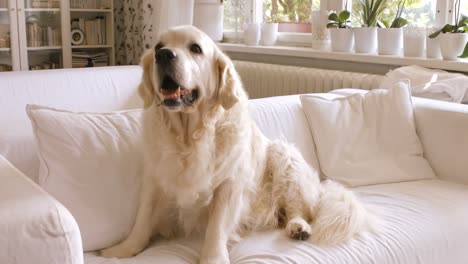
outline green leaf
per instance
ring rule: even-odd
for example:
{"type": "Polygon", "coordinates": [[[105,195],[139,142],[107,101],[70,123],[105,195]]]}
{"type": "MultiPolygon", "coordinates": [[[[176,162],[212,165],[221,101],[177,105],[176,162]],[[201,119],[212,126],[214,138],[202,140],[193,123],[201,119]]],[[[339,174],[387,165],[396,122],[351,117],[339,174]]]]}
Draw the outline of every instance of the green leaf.
{"type": "Polygon", "coordinates": [[[432,38],[430,39],[435,38],[442,32],[442,29],[440,29],[438,30],[428,36],[430,37],[428,38],[432,38]]]}
{"type": "Polygon", "coordinates": [[[405,19],[400,17],[396,19],[392,22],[391,28],[400,28],[408,24],[408,21],[405,19]]]}
{"type": "Polygon", "coordinates": [[[338,28],[339,26],[339,24],[335,22],[332,22],[328,23],[326,27],[329,28],[338,28]]]}
{"type": "Polygon", "coordinates": [[[386,21],[378,20],[377,21],[377,26],[381,28],[388,28],[388,23],[386,21]]]}
{"type": "Polygon", "coordinates": [[[463,19],[459,22],[458,27],[461,27],[468,26],[468,18],[464,18],[466,19],[463,19]]]}
{"type": "Polygon", "coordinates": [[[334,21],[338,22],[339,20],[339,18],[337,14],[335,13],[331,13],[328,18],[330,21],[334,21]]]}
{"type": "Polygon", "coordinates": [[[463,52],[462,53],[459,57],[460,58],[467,58],[468,56],[468,42],[465,47],[463,52]]]}
{"type": "Polygon", "coordinates": [[[457,28],[457,26],[449,24],[447,24],[442,28],[442,32],[445,33],[449,33],[454,32],[457,28]]]}
{"type": "Polygon", "coordinates": [[[342,11],[339,15],[339,20],[342,22],[344,22],[350,18],[350,12],[346,10],[342,11]]]}

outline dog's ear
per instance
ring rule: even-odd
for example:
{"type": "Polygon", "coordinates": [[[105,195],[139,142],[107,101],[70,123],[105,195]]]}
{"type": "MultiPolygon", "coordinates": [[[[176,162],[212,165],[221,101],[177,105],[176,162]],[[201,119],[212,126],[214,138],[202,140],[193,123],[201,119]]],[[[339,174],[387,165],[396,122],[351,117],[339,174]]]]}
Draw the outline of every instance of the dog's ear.
{"type": "Polygon", "coordinates": [[[233,107],[240,99],[240,91],[239,91],[241,84],[239,77],[237,73],[231,60],[224,54],[221,51],[217,50],[217,62],[219,74],[218,87],[218,100],[223,108],[227,110],[233,107]]]}
{"type": "Polygon", "coordinates": [[[154,87],[153,82],[151,75],[153,74],[154,68],[154,50],[150,49],[143,54],[141,61],[141,65],[143,72],[142,80],[138,88],[139,95],[143,100],[144,104],[144,108],[148,108],[153,104],[155,95],[154,87]]]}

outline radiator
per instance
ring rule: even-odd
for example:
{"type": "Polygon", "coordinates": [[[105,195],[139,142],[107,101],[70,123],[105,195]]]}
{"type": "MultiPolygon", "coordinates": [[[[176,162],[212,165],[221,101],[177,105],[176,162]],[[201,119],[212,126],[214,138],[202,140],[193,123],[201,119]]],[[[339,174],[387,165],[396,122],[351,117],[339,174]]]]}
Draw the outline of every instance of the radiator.
{"type": "Polygon", "coordinates": [[[301,67],[249,62],[245,61],[234,61],[234,64],[248,93],[250,98],[258,98],[293,94],[314,93],[320,93],[342,88],[356,88],[368,90],[377,88],[383,77],[382,75],[378,75],[340,71],[301,67]]]}

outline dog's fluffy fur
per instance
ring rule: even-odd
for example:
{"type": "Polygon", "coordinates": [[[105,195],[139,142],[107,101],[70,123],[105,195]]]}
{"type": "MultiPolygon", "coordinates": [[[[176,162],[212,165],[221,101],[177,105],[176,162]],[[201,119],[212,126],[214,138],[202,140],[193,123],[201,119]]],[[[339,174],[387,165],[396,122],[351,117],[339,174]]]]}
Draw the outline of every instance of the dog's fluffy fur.
{"type": "Polygon", "coordinates": [[[333,182],[321,183],[317,171],[308,165],[296,148],[284,142],[268,140],[257,128],[248,111],[248,98],[232,63],[205,34],[192,26],[174,28],[163,34],[157,47],[146,52],[142,59],[143,79],[139,88],[146,107],[143,120],[145,152],[145,169],[138,212],[133,229],[126,239],[114,247],[101,251],[102,256],[113,257],[129,257],[139,253],[146,247],[153,235],[160,235],[168,238],[196,233],[204,234],[205,239],[199,263],[229,263],[227,243],[251,231],[264,229],[285,228],[287,235],[294,239],[304,240],[310,238],[317,243],[335,244],[349,239],[364,230],[368,224],[368,214],[352,192],[333,182]],[[165,98],[161,86],[165,74],[170,75],[180,86],[191,91],[197,90],[198,96],[193,105],[159,106],[165,98]],[[176,54],[169,69],[154,57],[163,49],[169,49],[176,54]]]}

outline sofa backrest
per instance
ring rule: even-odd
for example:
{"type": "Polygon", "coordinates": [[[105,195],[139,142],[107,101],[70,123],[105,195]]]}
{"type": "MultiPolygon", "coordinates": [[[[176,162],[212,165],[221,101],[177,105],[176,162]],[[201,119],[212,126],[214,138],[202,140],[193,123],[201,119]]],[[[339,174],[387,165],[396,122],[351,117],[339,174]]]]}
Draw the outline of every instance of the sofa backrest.
{"type": "Polygon", "coordinates": [[[31,126],[24,108],[28,104],[35,104],[73,111],[92,112],[103,112],[136,108],[142,107],[142,103],[137,93],[137,88],[141,78],[141,70],[139,66],[120,66],[114,67],[71,69],[0,73],[0,153],[4,156],[15,166],[32,179],[36,181],[39,162],[36,155],[31,126]]]}

